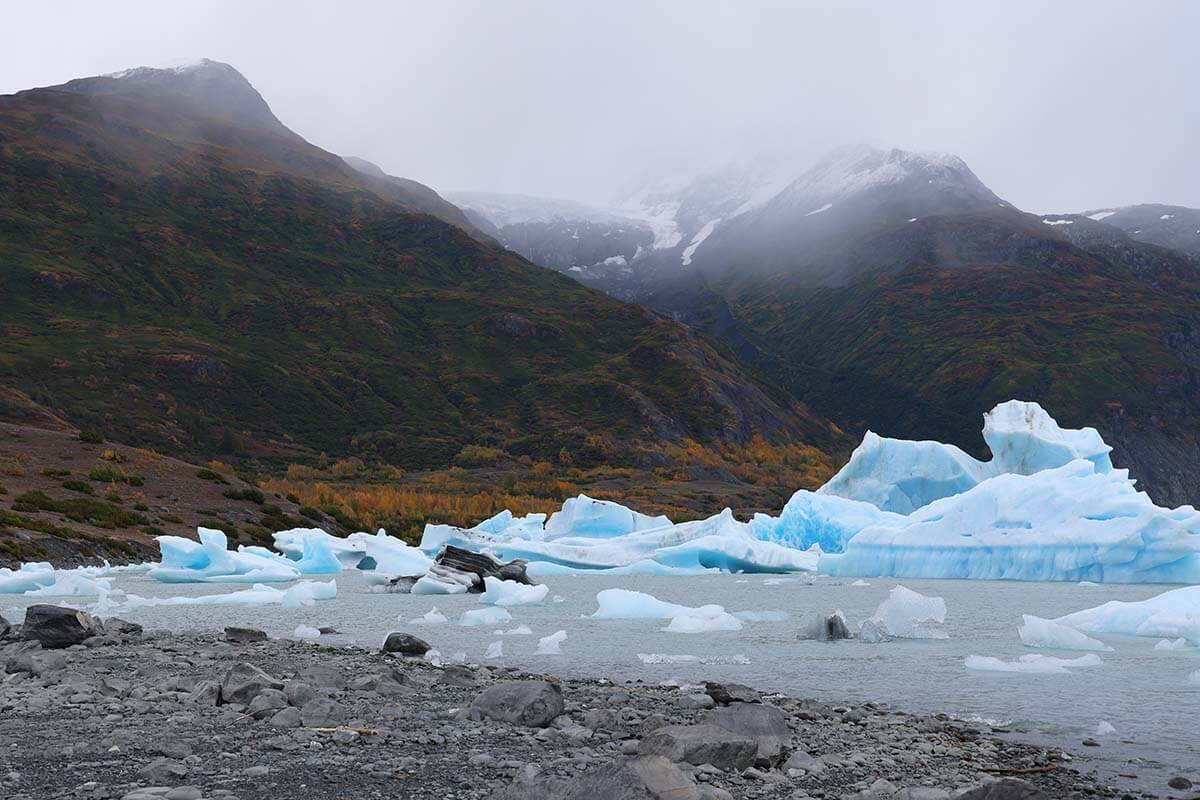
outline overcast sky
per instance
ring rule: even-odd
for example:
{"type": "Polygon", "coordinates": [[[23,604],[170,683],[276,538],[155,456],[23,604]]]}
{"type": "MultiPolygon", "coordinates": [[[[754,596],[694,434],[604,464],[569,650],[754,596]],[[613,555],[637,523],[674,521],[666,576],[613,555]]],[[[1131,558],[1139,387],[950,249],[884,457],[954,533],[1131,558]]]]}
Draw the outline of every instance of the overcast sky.
{"type": "Polygon", "coordinates": [[[440,190],[477,189],[603,200],[649,173],[683,173],[769,149],[812,161],[831,146],[849,141],[960,154],[990,188],[1028,211],[1051,212],[1151,201],[1200,205],[1200,2],[869,2],[624,2],[617,0],[529,2],[421,0],[417,2],[213,2],[106,2],[8,3],[0,59],[0,94],[139,65],[164,66],[204,57],[232,63],[255,85],[286,124],[324,149],[370,158],[390,172],[424,181],[440,190]]]}

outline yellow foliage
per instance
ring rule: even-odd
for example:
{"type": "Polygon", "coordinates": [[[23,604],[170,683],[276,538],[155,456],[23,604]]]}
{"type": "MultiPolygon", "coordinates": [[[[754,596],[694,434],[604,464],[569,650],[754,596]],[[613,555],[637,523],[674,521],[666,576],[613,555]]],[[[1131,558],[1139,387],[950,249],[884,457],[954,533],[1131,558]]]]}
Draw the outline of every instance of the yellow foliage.
{"type": "Polygon", "coordinates": [[[231,466],[216,459],[214,459],[209,462],[209,466],[213,471],[227,475],[233,475],[234,471],[231,466]]]}

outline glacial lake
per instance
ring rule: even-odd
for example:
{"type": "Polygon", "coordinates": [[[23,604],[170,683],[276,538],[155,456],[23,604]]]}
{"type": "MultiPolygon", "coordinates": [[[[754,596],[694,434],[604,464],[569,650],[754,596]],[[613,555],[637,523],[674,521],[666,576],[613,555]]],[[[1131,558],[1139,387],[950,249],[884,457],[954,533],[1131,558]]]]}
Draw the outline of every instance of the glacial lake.
{"type": "MultiPolygon", "coordinates": [[[[1009,729],[1012,736],[1069,750],[1081,770],[1095,770],[1119,786],[1140,787],[1167,796],[1166,780],[1180,773],[1200,782],[1200,685],[1188,682],[1188,674],[1200,668],[1200,649],[1154,650],[1157,639],[1099,636],[1115,650],[1099,654],[1103,665],[1072,669],[1070,674],[1030,674],[969,671],[964,657],[974,654],[1012,661],[1034,651],[1073,659],[1079,652],[1030,649],[1022,644],[1017,632],[1022,613],[1051,618],[1113,600],[1143,600],[1174,587],[1165,585],[1087,585],[1064,583],[867,579],[864,587],[849,579],[804,575],[717,575],[694,577],[555,576],[544,579],[551,592],[543,604],[510,608],[513,620],[496,626],[463,627],[456,624],[462,612],[483,607],[477,595],[423,596],[372,593],[356,570],[337,575],[338,598],[299,608],[245,605],[144,607],[120,614],[151,629],[218,631],[227,625],[258,627],[277,637],[291,637],[298,625],[335,627],[340,633],[320,639],[328,644],[377,648],[389,631],[404,630],[422,637],[448,660],[464,656],[470,662],[514,666],[563,675],[649,682],[727,680],[826,702],[873,701],[911,712],[939,713],[1009,729]],[[879,644],[798,640],[796,634],[804,616],[842,610],[855,631],[899,582],[919,593],[944,597],[948,610],[943,639],[895,640],[879,644]],[[621,587],[649,593],[662,600],[692,606],[716,603],[730,611],[781,612],[786,620],[746,621],[742,630],[694,634],[664,633],[666,621],[591,619],[599,590],[621,587]],[[538,638],[566,629],[561,655],[535,655],[538,638]],[[427,627],[408,623],[436,606],[450,622],[427,627]],[[503,657],[486,660],[488,645],[503,640],[503,657]],[[530,627],[533,635],[494,635],[494,630],[530,627]],[[1116,733],[1096,735],[1101,721],[1111,724],[1116,733]],[[1090,736],[1100,747],[1081,746],[1090,736]]],[[[196,596],[249,588],[238,584],[162,584],[137,573],[115,575],[114,587],[143,597],[196,596]]],[[[2,594],[0,608],[7,619],[19,621],[32,598],[2,594]]],[[[38,600],[87,607],[92,598],[38,600]]]]}

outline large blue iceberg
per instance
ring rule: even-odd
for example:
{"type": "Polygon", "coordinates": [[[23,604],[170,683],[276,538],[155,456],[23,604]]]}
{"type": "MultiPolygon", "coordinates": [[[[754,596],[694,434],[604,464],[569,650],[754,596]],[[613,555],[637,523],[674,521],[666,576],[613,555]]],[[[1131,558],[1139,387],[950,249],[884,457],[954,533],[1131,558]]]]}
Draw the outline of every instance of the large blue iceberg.
{"type": "MultiPolygon", "coordinates": [[[[525,559],[534,575],[574,573],[686,575],[713,572],[772,572],[819,571],[834,575],[982,579],[1200,583],[1200,515],[1192,507],[1162,508],[1136,489],[1125,470],[1113,469],[1108,447],[1094,429],[1063,429],[1036,402],[1004,402],[984,415],[983,435],[993,457],[983,462],[950,445],[889,439],[868,433],[842,470],[817,491],[797,491],[777,516],[759,514],[747,523],[736,519],[729,509],[703,520],[678,523],[583,495],[567,500],[558,512],[519,517],[506,510],[468,529],[430,523],[416,548],[382,531],[337,537],[315,528],[276,532],[273,548],[243,547],[230,551],[223,533],[200,528],[199,542],[168,536],[158,538],[164,559],[148,573],[159,580],[265,583],[358,568],[377,586],[397,576],[424,576],[443,547],[451,544],[507,560],[525,559]]],[[[53,580],[39,564],[0,573],[0,589],[37,590],[53,580]]]]}

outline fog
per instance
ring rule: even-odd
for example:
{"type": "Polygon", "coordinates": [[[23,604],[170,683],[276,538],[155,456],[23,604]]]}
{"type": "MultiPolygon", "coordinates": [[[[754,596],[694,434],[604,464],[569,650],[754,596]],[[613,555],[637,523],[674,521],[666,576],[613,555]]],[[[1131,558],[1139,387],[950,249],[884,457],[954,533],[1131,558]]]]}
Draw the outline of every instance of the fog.
{"type": "Polygon", "coordinates": [[[1151,201],[1200,206],[1200,2],[932,3],[604,2],[157,2],[7,4],[5,47],[0,50],[0,94],[140,65],[163,66],[206,57],[233,64],[258,88],[284,122],[311,141],[337,153],[358,155],[438,188],[519,192],[602,202],[648,176],[691,173],[762,152],[782,152],[795,161],[813,160],[834,145],[851,142],[956,153],[997,193],[1031,212],[1065,211],[1151,201]]]}

